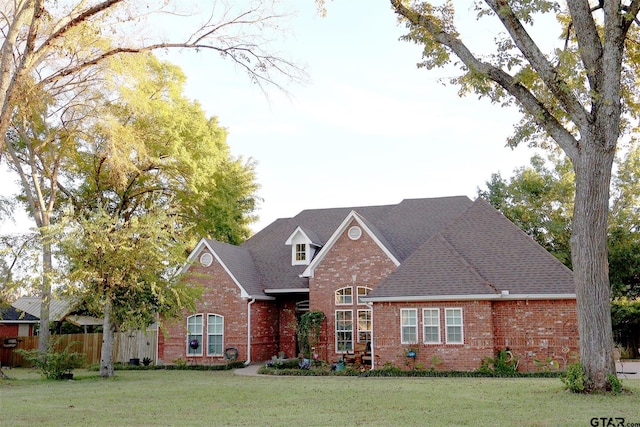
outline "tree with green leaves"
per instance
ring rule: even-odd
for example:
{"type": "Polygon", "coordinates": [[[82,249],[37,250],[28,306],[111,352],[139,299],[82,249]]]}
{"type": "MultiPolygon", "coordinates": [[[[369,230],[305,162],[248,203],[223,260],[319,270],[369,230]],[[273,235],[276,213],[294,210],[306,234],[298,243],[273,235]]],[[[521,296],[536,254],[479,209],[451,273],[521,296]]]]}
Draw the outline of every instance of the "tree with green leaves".
{"type": "Polygon", "coordinates": [[[233,243],[243,242],[250,233],[249,224],[255,219],[252,214],[256,206],[255,163],[231,156],[226,140],[227,131],[218,124],[216,117],[207,118],[199,103],[188,99],[183,94],[186,77],[177,66],[159,60],[151,54],[118,59],[113,66],[115,73],[111,83],[112,97],[100,107],[100,116],[78,142],[78,148],[72,157],[74,167],[61,172],[66,178],[60,185],[64,199],[80,211],[103,208],[113,215],[128,218],[144,212],[145,203],[161,203],[179,213],[181,223],[189,226],[188,234],[193,244],[203,236],[233,243]],[[67,188],[64,183],[73,184],[67,188]]]}
{"type": "MultiPolygon", "coordinates": [[[[74,0],[61,2],[48,0],[18,0],[2,3],[0,7],[0,29],[4,37],[0,50],[0,135],[4,135],[9,128],[16,106],[23,98],[27,87],[38,93],[62,93],[89,78],[99,78],[102,63],[112,57],[168,49],[191,49],[203,52],[213,52],[247,72],[251,80],[262,87],[271,86],[282,88],[282,78],[296,80],[305,76],[301,69],[286,59],[270,52],[270,43],[282,30],[280,26],[287,15],[278,9],[278,1],[262,0],[243,2],[214,2],[207,5],[207,10],[199,10],[201,5],[193,2],[176,1],[74,0]],[[172,32],[154,32],[153,29],[170,27],[172,32]]],[[[0,156],[4,149],[4,141],[0,139],[0,156]]]]}
{"type": "MultiPolygon", "coordinates": [[[[0,4],[0,29],[3,35],[0,51],[0,136],[0,159],[8,161],[18,175],[26,202],[40,232],[43,250],[42,298],[40,348],[44,353],[48,347],[49,304],[53,269],[50,225],[58,199],[59,175],[66,167],[63,162],[73,128],[78,129],[78,121],[89,122],[94,118],[80,107],[86,93],[105,84],[111,59],[144,54],[157,50],[186,48],[202,52],[213,52],[247,72],[250,80],[261,88],[272,86],[282,89],[282,81],[296,81],[304,78],[304,72],[292,62],[271,52],[270,42],[281,32],[280,26],[286,15],[278,11],[277,1],[260,0],[253,2],[213,2],[207,11],[198,11],[199,5],[183,1],[141,1],[107,0],[83,1],[18,0],[0,4]],[[155,33],[154,28],[173,28],[169,35],[155,33]],[[13,155],[18,152],[29,155],[19,158],[13,155]]],[[[237,223],[223,221],[219,225],[227,228],[229,237],[246,231],[246,223],[236,228],[237,223]]],[[[247,182],[246,176],[239,182],[227,181],[227,188],[233,189],[247,182]]],[[[237,208],[246,209],[254,199],[250,198],[237,208]]],[[[225,204],[218,206],[206,206],[220,213],[225,204]]],[[[246,165],[237,165],[239,172],[246,165]]],[[[247,218],[234,218],[241,222],[247,218]]]]}
{"type": "MultiPolygon", "coordinates": [[[[486,184],[487,189],[478,191],[478,195],[489,202],[566,265],[571,268],[571,257],[569,241],[572,224],[572,205],[575,188],[573,171],[566,157],[550,155],[546,163],[540,156],[532,157],[530,166],[516,169],[512,178],[504,179],[498,174],[494,174],[486,184]]],[[[612,326],[616,342],[626,347],[631,358],[637,356],[640,334],[635,326],[638,320],[634,318],[640,299],[640,231],[638,222],[640,211],[640,192],[636,183],[640,169],[640,144],[634,143],[626,153],[618,157],[612,184],[612,195],[608,234],[608,252],[611,293],[612,326]]]]}
{"type": "Polygon", "coordinates": [[[571,243],[572,264],[576,289],[581,361],[587,378],[587,391],[605,391],[611,387],[609,379],[615,377],[607,251],[607,233],[610,186],[613,162],[620,137],[632,129],[630,117],[637,117],[637,106],[638,45],[635,41],[640,0],[601,0],[592,4],[584,0],[551,1],[547,0],[495,0],[475,1],[474,5],[479,18],[492,17],[503,29],[491,47],[494,51],[490,55],[474,53],[461,38],[454,21],[455,6],[451,0],[437,5],[426,1],[390,0],[391,6],[408,31],[403,39],[424,46],[422,67],[430,68],[448,66],[457,57],[461,75],[450,82],[460,85],[462,93],[472,92],[502,104],[516,104],[524,116],[510,144],[554,140],[569,158],[575,173],[576,186],[571,243]],[[554,31],[563,42],[546,53],[534,39],[535,22],[550,14],[557,18],[555,30],[545,21],[544,35],[554,31]]]}
{"type": "Polygon", "coordinates": [[[254,208],[256,185],[253,164],[231,156],[226,141],[226,131],[218,125],[216,118],[207,118],[199,104],[183,96],[185,77],[179,68],[149,54],[119,59],[113,66],[112,96],[100,110],[100,115],[78,139],[73,158],[74,168],[65,170],[59,184],[63,199],[73,208],[69,226],[74,232],[64,239],[62,257],[68,261],[72,280],[69,292],[79,288],[79,297],[97,313],[104,314],[104,335],[101,376],[113,375],[111,355],[114,331],[123,327],[146,327],[156,314],[168,318],[193,304],[186,287],[179,288],[174,274],[197,239],[206,236],[229,242],[241,242],[248,234],[254,208]]]}
{"type": "Polygon", "coordinates": [[[478,195],[491,204],[564,264],[571,268],[571,253],[570,246],[571,222],[575,190],[574,175],[570,163],[565,157],[551,155],[548,162],[538,154],[531,158],[530,166],[517,168],[510,179],[505,179],[498,173],[492,175],[490,180],[485,183],[486,189],[478,191],[478,195]]]}
{"type": "Polygon", "coordinates": [[[103,315],[103,337],[100,368],[100,376],[109,377],[114,374],[113,356],[114,342],[114,333],[119,330],[145,329],[159,316],[170,319],[179,315],[183,309],[194,309],[199,289],[185,283],[177,273],[184,261],[186,230],[177,220],[178,216],[161,205],[147,205],[145,214],[130,217],[114,216],[102,209],[84,212],[73,218],[61,243],[61,249],[68,263],[68,293],[81,300],[89,310],[103,315]]]}

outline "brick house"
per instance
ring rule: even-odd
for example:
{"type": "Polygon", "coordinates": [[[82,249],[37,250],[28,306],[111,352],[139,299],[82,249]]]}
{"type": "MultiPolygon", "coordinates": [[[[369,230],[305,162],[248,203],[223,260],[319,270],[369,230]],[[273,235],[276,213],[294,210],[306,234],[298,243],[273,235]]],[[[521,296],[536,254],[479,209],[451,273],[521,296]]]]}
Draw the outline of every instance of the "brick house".
{"type": "Polygon", "coordinates": [[[519,361],[519,370],[535,370],[537,361],[553,361],[562,365],[578,352],[576,303],[572,272],[481,198],[475,201],[463,196],[427,199],[409,199],[396,205],[306,210],[291,218],[277,220],[238,247],[203,238],[192,252],[183,270],[191,282],[205,287],[203,298],[194,313],[185,313],[182,321],[166,325],[168,335],[159,337],[158,358],[166,364],[178,359],[200,364],[223,363],[226,348],[237,348],[239,359],[254,362],[267,360],[281,352],[293,358],[298,352],[295,334],[296,319],[308,310],[321,310],[326,317],[317,351],[323,360],[335,361],[361,343],[369,343],[374,367],[389,363],[406,368],[419,363],[428,368],[437,359],[437,370],[475,370],[486,356],[493,357],[498,350],[509,349],[519,361]]]}
{"type": "Polygon", "coordinates": [[[4,337],[11,337],[34,336],[34,328],[39,322],[39,318],[12,306],[8,306],[6,307],[0,307],[0,339],[4,337]]]}

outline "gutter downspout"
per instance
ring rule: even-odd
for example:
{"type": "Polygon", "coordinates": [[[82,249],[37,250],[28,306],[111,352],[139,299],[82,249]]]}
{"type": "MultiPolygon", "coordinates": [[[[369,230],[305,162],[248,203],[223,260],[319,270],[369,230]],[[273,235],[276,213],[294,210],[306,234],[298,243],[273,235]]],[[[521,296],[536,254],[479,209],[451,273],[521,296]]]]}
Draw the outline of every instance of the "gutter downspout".
{"type": "Polygon", "coordinates": [[[369,307],[370,307],[371,311],[371,343],[370,347],[371,351],[371,370],[375,369],[375,359],[374,332],[374,321],[373,304],[372,302],[368,302],[364,304],[369,307]]]}
{"type": "Polygon", "coordinates": [[[245,367],[246,366],[250,365],[251,361],[251,305],[256,301],[254,297],[248,302],[247,309],[247,359],[245,363],[245,367]]]}

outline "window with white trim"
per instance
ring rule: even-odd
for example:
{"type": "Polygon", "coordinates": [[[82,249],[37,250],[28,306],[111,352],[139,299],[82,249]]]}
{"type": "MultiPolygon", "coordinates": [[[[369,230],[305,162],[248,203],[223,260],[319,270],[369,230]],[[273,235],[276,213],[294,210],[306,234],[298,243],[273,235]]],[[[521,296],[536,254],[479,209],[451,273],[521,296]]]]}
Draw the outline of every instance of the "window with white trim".
{"type": "Polygon", "coordinates": [[[464,342],[463,335],[463,329],[462,308],[446,308],[445,313],[446,342],[454,344],[461,344],[464,342]]]}
{"type": "Polygon", "coordinates": [[[371,310],[358,310],[358,342],[371,342],[372,326],[372,314],[371,310]]]}
{"type": "Polygon", "coordinates": [[[424,343],[429,344],[440,343],[440,310],[437,308],[423,308],[423,335],[424,343]]]}
{"type": "Polygon", "coordinates": [[[224,317],[216,314],[208,314],[207,331],[207,355],[212,356],[223,356],[223,345],[224,317]]]}
{"type": "Polygon", "coordinates": [[[295,260],[299,262],[301,262],[306,261],[307,257],[307,244],[301,243],[303,244],[299,243],[295,245],[295,260]]]}
{"type": "Polygon", "coordinates": [[[367,287],[358,286],[357,289],[357,304],[362,305],[366,304],[362,301],[362,299],[361,298],[366,296],[372,289],[367,287]]]}
{"type": "Polygon", "coordinates": [[[400,313],[401,317],[401,344],[414,344],[418,342],[418,330],[417,309],[401,309],[400,313]]]}
{"type": "Polygon", "coordinates": [[[187,318],[187,355],[194,356],[202,356],[203,330],[203,317],[201,313],[196,315],[192,315],[187,318]]]}
{"type": "Polygon", "coordinates": [[[336,352],[342,352],[353,351],[354,346],[353,343],[353,310],[336,310],[335,315],[335,326],[336,348],[336,352]]]}
{"type": "Polygon", "coordinates": [[[353,287],[344,287],[336,290],[335,295],[335,305],[353,305],[353,287]]]}

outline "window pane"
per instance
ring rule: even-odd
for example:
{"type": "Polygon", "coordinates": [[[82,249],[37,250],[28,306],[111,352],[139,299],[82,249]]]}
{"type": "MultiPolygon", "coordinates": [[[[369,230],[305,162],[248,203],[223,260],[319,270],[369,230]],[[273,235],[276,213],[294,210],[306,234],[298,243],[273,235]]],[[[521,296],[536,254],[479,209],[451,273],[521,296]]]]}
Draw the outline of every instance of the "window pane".
{"type": "Polygon", "coordinates": [[[462,313],[462,309],[445,309],[446,323],[446,330],[447,338],[446,336],[447,343],[463,343],[462,313]]]}
{"type": "Polygon", "coordinates": [[[424,326],[423,330],[424,342],[427,343],[440,343],[440,334],[439,330],[440,326],[439,321],[439,309],[423,309],[423,322],[424,326]]]}
{"type": "Polygon", "coordinates": [[[371,316],[371,310],[358,310],[358,342],[371,342],[371,331],[372,327],[371,316]]]}
{"type": "Polygon", "coordinates": [[[195,315],[187,318],[187,355],[202,355],[202,315],[195,315]]]}
{"type": "Polygon", "coordinates": [[[357,287],[357,303],[361,305],[365,303],[360,299],[363,297],[367,295],[371,290],[370,288],[364,287],[357,287]]]}
{"type": "Polygon", "coordinates": [[[353,312],[350,310],[340,310],[336,312],[336,320],[335,324],[336,332],[336,351],[339,352],[353,351],[353,312]]]}
{"type": "Polygon", "coordinates": [[[353,303],[352,287],[346,287],[344,288],[338,289],[335,294],[335,304],[338,305],[349,305],[353,303]]]}
{"type": "Polygon", "coordinates": [[[223,317],[219,315],[208,315],[207,336],[207,355],[223,355],[223,338],[224,324],[223,317]]]}
{"type": "Polygon", "coordinates": [[[417,332],[415,327],[403,327],[402,330],[402,342],[405,343],[416,343],[417,341],[417,332]]]}
{"type": "Polygon", "coordinates": [[[417,343],[417,309],[401,309],[401,343],[417,343]]]}

